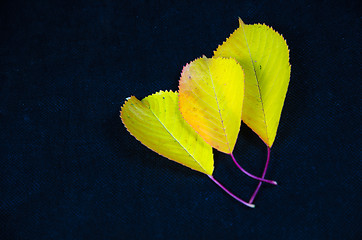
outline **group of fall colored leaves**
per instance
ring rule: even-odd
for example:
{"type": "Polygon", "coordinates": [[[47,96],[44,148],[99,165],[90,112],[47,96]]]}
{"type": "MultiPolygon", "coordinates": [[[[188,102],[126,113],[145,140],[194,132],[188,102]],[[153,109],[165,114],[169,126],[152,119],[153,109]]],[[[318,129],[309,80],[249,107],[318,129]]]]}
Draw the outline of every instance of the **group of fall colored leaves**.
{"type": "Polygon", "coordinates": [[[232,154],[240,128],[241,120],[251,128],[264,142],[270,148],[274,141],[290,77],[289,50],[284,38],[271,28],[263,24],[246,25],[239,18],[239,26],[222,45],[217,48],[212,58],[201,57],[183,67],[179,84],[179,92],[161,91],[146,97],[140,101],[136,97],[130,96],[121,108],[121,118],[128,131],[137,139],[146,146],[161,155],[202,173],[212,176],[214,168],[212,147],[227,154],[232,154]]]}

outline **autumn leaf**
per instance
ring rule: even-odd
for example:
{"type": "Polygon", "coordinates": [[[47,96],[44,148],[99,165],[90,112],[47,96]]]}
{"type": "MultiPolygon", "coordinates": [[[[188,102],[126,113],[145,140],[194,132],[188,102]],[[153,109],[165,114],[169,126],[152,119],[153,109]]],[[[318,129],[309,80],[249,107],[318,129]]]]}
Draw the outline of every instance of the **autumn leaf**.
{"type": "Polygon", "coordinates": [[[163,156],[197,171],[204,173],[208,175],[212,175],[214,167],[212,149],[185,121],[180,114],[178,106],[178,94],[170,91],[160,91],[143,99],[141,102],[134,95],[126,101],[121,110],[121,118],[128,131],[137,139],[147,147],[163,156]]]}
{"type": "Polygon", "coordinates": [[[182,115],[185,119],[200,135],[205,141],[218,150],[225,153],[232,153],[235,145],[240,128],[244,91],[244,75],[241,67],[234,59],[214,58],[209,58],[203,57],[193,61],[185,66],[182,72],[179,84],[179,91],[180,95],[179,100],[180,110],[182,115]]]}
{"type": "Polygon", "coordinates": [[[271,147],[275,139],[281,113],[289,82],[291,68],[289,62],[289,51],[286,42],[282,36],[271,28],[263,24],[258,24],[246,25],[239,18],[239,26],[223,44],[218,47],[214,54],[215,57],[231,57],[236,59],[243,68],[245,75],[245,96],[242,117],[243,121],[270,147],[271,147]]]}
{"type": "Polygon", "coordinates": [[[216,184],[228,194],[238,201],[249,207],[254,208],[254,204],[248,203],[236,196],[227,189],[212,176],[214,165],[212,150],[211,146],[204,141],[187,123],[182,117],[179,110],[178,97],[178,93],[170,91],[161,91],[147,97],[140,101],[134,96],[128,98],[121,109],[121,118],[128,131],[137,139],[147,147],[163,156],[197,171],[204,173],[216,184]]]}
{"type": "MultiPolygon", "coordinates": [[[[270,149],[274,143],[287,90],[289,82],[291,67],[289,61],[289,51],[286,42],[282,36],[271,28],[263,24],[246,25],[239,18],[239,26],[223,44],[218,47],[214,54],[215,57],[230,57],[235,58],[244,69],[245,77],[245,95],[242,119],[266,144],[268,153],[267,158],[262,177],[265,177],[270,157],[270,149]]],[[[262,183],[260,181],[257,187],[249,202],[252,203],[260,188],[262,183]]]]}
{"type": "Polygon", "coordinates": [[[229,154],[239,169],[247,175],[255,179],[277,185],[275,181],[260,178],[248,172],[238,164],[233,154],[233,150],[240,130],[243,101],[244,83],[244,75],[241,67],[234,59],[228,58],[209,58],[203,57],[193,61],[185,66],[182,72],[179,84],[179,102],[181,114],[185,119],[200,135],[203,139],[213,147],[222,152],[229,154]]]}

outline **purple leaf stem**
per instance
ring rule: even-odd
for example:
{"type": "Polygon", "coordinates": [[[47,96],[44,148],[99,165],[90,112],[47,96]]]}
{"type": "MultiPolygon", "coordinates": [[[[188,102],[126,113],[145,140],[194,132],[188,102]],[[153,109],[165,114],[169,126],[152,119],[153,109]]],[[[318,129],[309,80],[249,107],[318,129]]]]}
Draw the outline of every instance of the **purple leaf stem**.
{"type": "Polygon", "coordinates": [[[239,198],[232,193],[228,190],[215,179],[214,178],[213,176],[209,175],[208,175],[211,180],[213,180],[215,184],[216,184],[227,193],[232,197],[241,203],[249,207],[254,208],[255,208],[255,205],[251,203],[247,203],[247,202],[239,198]]]}
{"type": "Polygon", "coordinates": [[[248,172],[238,164],[237,160],[236,162],[234,155],[233,157],[233,153],[230,154],[235,164],[243,173],[252,178],[260,181],[268,183],[273,185],[277,185],[277,182],[272,180],[268,180],[263,178],[260,178],[248,172]]]}
{"type": "MultiPolygon", "coordinates": [[[[266,174],[270,158],[270,148],[271,147],[267,146],[267,159],[264,169],[262,176],[262,178],[264,178],[266,174]]],[[[250,204],[253,203],[254,200],[262,184],[261,180],[258,184],[258,185],[255,191],[249,201],[250,204]]]]}

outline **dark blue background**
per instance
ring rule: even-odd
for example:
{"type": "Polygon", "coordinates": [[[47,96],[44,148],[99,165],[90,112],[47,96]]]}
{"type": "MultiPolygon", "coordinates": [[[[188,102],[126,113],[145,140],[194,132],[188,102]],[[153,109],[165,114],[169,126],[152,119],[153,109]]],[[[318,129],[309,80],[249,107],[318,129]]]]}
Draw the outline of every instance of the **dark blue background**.
{"type": "MultiPolygon", "coordinates": [[[[361,4],[356,1],[197,1],[174,1],[154,2],[132,1],[1,1],[0,9],[0,239],[361,239],[361,179],[360,175],[361,117],[360,101],[361,87],[361,4]],[[246,23],[266,23],[284,35],[290,48],[291,78],[276,141],[272,149],[271,162],[267,177],[278,181],[278,187],[264,185],[255,201],[256,209],[249,209],[228,196],[204,175],[172,162],[147,149],[127,133],[119,118],[120,105],[131,95],[142,98],[159,90],[176,90],[183,65],[204,54],[211,58],[213,50],[238,26],[238,16],[246,23]]],[[[234,155],[249,172],[261,175],[266,156],[266,146],[243,123],[234,155]]],[[[257,184],[239,172],[227,155],[215,152],[215,178],[245,200],[250,197],[257,184]]]]}

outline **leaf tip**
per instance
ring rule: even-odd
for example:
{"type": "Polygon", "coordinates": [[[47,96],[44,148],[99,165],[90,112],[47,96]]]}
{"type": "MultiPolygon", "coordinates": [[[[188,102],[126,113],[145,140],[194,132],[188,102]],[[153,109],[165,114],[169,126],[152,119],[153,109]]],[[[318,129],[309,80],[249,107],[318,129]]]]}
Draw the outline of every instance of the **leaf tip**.
{"type": "Polygon", "coordinates": [[[133,98],[135,98],[133,95],[131,96],[126,98],[126,100],[121,107],[120,112],[120,117],[123,121],[122,115],[124,114],[122,114],[124,110],[125,109],[128,102],[133,98]]]}
{"type": "Polygon", "coordinates": [[[245,24],[240,17],[239,18],[238,16],[239,26],[245,25],[245,24]]]}
{"type": "Polygon", "coordinates": [[[121,110],[124,108],[128,101],[129,101],[133,98],[135,97],[132,95],[130,97],[126,97],[126,99],[122,106],[121,105],[121,110]]]}

